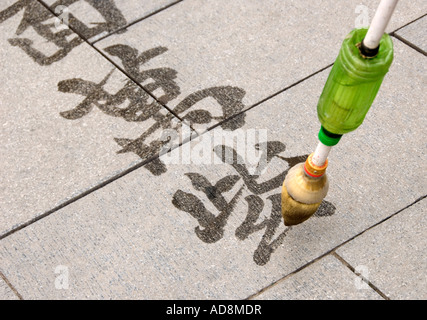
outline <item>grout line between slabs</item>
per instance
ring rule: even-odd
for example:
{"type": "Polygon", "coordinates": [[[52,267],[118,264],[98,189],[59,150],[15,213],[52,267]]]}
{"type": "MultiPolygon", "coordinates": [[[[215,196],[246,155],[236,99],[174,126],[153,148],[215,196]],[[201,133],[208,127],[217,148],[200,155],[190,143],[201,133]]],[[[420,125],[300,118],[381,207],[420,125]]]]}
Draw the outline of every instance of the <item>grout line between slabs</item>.
{"type": "Polygon", "coordinates": [[[427,13],[411,21],[396,29],[389,33],[389,35],[399,40],[413,49],[426,56],[427,56],[427,53],[423,50],[414,44],[407,40],[403,37],[396,34],[398,31],[423,18],[427,16],[427,13]]]}
{"type": "Polygon", "coordinates": [[[389,216],[374,224],[362,231],[350,238],[344,241],[333,248],[329,250],[298,268],[267,286],[263,288],[257,292],[247,297],[245,300],[255,299],[259,295],[293,275],[311,265],[328,255],[333,253],[339,248],[370,230],[381,224],[386,221],[395,216],[401,212],[407,209],[426,198],[426,195],[420,197],[410,204],[399,210],[389,216]]]}
{"type": "Polygon", "coordinates": [[[24,300],[22,296],[10,282],[2,272],[0,270],[0,279],[3,279],[4,281],[9,287],[13,293],[17,296],[19,300],[24,300]]]}
{"type": "Polygon", "coordinates": [[[163,11],[185,0],[178,0],[163,7],[147,15],[132,22],[127,25],[120,28],[106,35],[99,38],[92,42],[90,44],[94,44],[107,38],[134,25],[144,20],[149,18],[154,15],[163,11]]]}
{"type": "Polygon", "coordinates": [[[427,56],[427,52],[426,52],[411,42],[393,32],[390,35],[398,40],[399,40],[406,45],[420,53],[424,55],[425,56],[427,56]]]}
{"type": "Polygon", "coordinates": [[[319,256],[289,273],[283,277],[263,288],[259,291],[249,296],[245,299],[243,300],[250,300],[254,299],[261,294],[265,292],[271,288],[284,281],[309,266],[315,263],[320,260],[331,252],[333,250],[331,250],[322,255],[319,256]]]}
{"type": "Polygon", "coordinates": [[[391,34],[396,32],[400,30],[417,21],[425,17],[426,15],[427,17],[427,13],[407,23],[402,26],[399,27],[390,33],[391,34]]]}
{"type": "Polygon", "coordinates": [[[38,221],[63,208],[76,201],[81,199],[90,194],[100,189],[124,176],[134,171],[152,161],[158,158],[162,155],[182,146],[184,144],[191,140],[196,138],[199,135],[194,131],[194,137],[191,135],[183,141],[177,145],[173,146],[168,150],[160,153],[142,161],[120,172],[100,183],[94,186],[67,200],[53,208],[35,217],[0,235],[0,240],[1,240],[14,233],[38,221]]]}
{"type": "Polygon", "coordinates": [[[346,267],[357,276],[385,300],[392,300],[371,282],[367,279],[361,274],[357,272],[353,266],[349,264],[346,260],[334,251],[330,253],[333,256],[338,260],[346,267]]]}
{"type": "Polygon", "coordinates": [[[209,131],[239,116],[254,108],[263,103],[281,94],[299,84],[305,81],[331,67],[334,63],[332,63],[320,69],[301,79],[295,82],[263,99],[253,104],[247,108],[238,113],[233,115],[209,128],[208,129],[207,131],[209,131]]]}

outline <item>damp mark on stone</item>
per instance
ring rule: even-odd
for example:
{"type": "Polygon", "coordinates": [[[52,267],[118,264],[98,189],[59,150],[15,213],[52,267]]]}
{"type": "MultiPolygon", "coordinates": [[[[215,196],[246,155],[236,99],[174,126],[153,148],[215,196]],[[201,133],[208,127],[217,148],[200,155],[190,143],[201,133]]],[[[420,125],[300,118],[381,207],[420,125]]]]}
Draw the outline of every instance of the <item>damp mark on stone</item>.
{"type": "Polygon", "coordinates": [[[315,213],[314,216],[319,217],[324,217],[331,216],[335,213],[336,207],[331,203],[327,201],[322,201],[321,205],[319,207],[315,213]]]}
{"type": "MultiPolygon", "coordinates": [[[[191,126],[197,124],[209,124],[214,121],[220,122],[242,111],[245,107],[242,101],[246,93],[243,89],[231,86],[216,86],[196,91],[190,94],[181,101],[172,109],[173,113],[177,115],[191,126]],[[201,109],[195,109],[199,103],[208,98],[213,98],[218,104],[222,111],[222,115],[214,116],[207,110],[201,109]]],[[[162,104],[166,104],[178,97],[180,93],[180,89],[175,80],[177,77],[177,71],[173,69],[166,67],[145,70],[141,70],[141,66],[150,60],[166,52],[168,48],[159,46],[140,53],[138,50],[127,45],[118,44],[103,48],[107,53],[120,59],[122,65],[126,73],[130,75],[135,81],[142,85],[145,90],[153,94],[156,90],[161,89],[164,94],[155,98],[162,104]],[[148,84],[143,84],[150,80],[148,84]]],[[[231,124],[222,122],[221,127],[227,130],[234,130],[244,125],[244,116],[241,116],[231,124]]]]}
{"type": "Polygon", "coordinates": [[[231,200],[227,202],[222,193],[230,190],[240,178],[237,176],[228,176],[220,180],[213,185],[203,175],[196,173],[187,173],[186,175],[190,180],[195,190],[204,192],[219,213],[216,215],[207,210],[202,201],[193,194],[179,190],[174,194],[172,202],[175,207],[190,214],[198,221],[199,225],[195,229],[196,234],[204,243],[212,243],[216,242],[222,238],[224,232],[224,228],[242,192],[242,186],[237,192],[231,200]],[[212,195],[212,190],[216,191],[212,195]]]}
{"type": "Polygon", "coordinates": [[[103,48],[107,53],[120,59],[125,72],[131,76],[137,83],[142,84],[145,82],[150,82],[143,86],[145,90],[151,93],[157,90],[161,90],[164,94],[162,96],[156,97],[159,102],[166,104],[176,98],[180,93],[180,89],[175,80],[177,77],[177,72],[173,69],[165,67],[145,70],[141,70],[141,66],[143,65],[152,59],[164,53],[168,50],[166,47],[159,46],[139,53],[138,50],[126,45],[118,44],[103,48]]]}
{"type": "MultiPolygon", "coordinates": [[[[15,33],[17,37],[8,39],[9,43],[13,46],[19,47],[38,64],[43,66],[50,65],[64,58],[75,48],[84,42],[84,39],[89,39],[96,36],[116,30],[126,25],[127,21],[115,4],[113,0],[84,0],[106,20],[93,26],[88,26],[80,20],[70,11],[67,19],[68,25],[72,27],[78,32],[80,36],[76,34],[69,28],[58,30],[55,21],[56,17],[36,0],[19,0],[7,8],[0,12],[0,24],[14,16],[23,10],[24,11],[22,19],[15,33]],[[48,55],[37,49],[33,45],[33,39],[18,37],[25,33],[30,27],[48,42],[56,45],[59,49],[54,54],[48,55]]],[[[62,7],[68,7],[75,3],[83,0],[60,0],[52,4],[50,8],[55,11],[55,8],[62,7]]]]}
{"type": "MultiPolygon", "coordinates": [[[[104,88],[116,69],[112,69],[100,82],[95,82],[77,78],[63,80],[58,83],[59,92],[75,94],[83,96],[83,101],[73,108],[59,114],[64,118],[70,120],[79,119],[87,115],[96,107],[106,115],[121,118],[130,122],[144,122],[151,119],[155,122],[136,139],[120,138],[113,138],[122,149],[118,151],[119,154],[132,152],[144,160],[177,143],[180,124],[173,116],[177,115],[191,127],[196,124],[208,125],[215,122],[222,122],[221,127],[226,130],[235,130],[244,125],[244,115],[230,123],[222,121],[242,111],[245,107],[242,101],[246,92],[241,88],[229,86],[219,86],[202,89],[190,94],[181,101],[169,112],[162,106],[177,98],[180,93],[180,89],[176,82],[177,74],[175,70],[166,67],[150,69],[144,69],[143,65],[152,59],[166,52],[167,48],[160,46],[141,52],[127,45],[117,44],[103,49],[109,54],[120,59],[124,69],[132,78],[127,81],[122,88],[112,95],[104,88]],[[212,116],[209,111],[197,108],[199,103],[208,98],[213,98],[222,110],[222,115],[212,116]],[[154,99],[151,95],[160,90],[162,95],[154,99]],[[165,130],[174,131],[176,134],[165,135],[165,130]],[[150,138],[156,137],[150,143],[146,142],[150,138]]],[[[158,157],[143,167],[155,175],[161,175],[167,171],[167,167],[158,157]]]]}
{"type": "MultiPolygon", "coordinates": [[[[199,173],[192,172],[185,175],[189,178],[194,190],[204,193],[208,202],[215,206],[216,211],[212,212],[207,209],[202,199],[192,193],[177,190],[173,197],[172,204],[178,209],[186,212],[196,219],[199,225],[195,227],[195,232],[199,239],[206,243],[215,243],[223,237],[228,220],[235,209],[237,202],[242,196],[244,191],[251,193],[243,198],[247,204],[247,213],[241,224],[235,229],[235,235],[238,240],[244,241],[251,235],[260,231],[264,231],[259,243],[253,254],[253,259],[256,264],[262,266],[267,264],[275,250],[283,243],[287,234],[292,231],[292,227],[287,227],[282,231],[278,230],[283,226],[281,211],[281,193],[270,194],[276,190],[280,190],[284,178],[291,167],[300,162],[304,162],[308,155],[304,155],[292,157],[284,157],[278,154],[285,150],[285,145],[279,141],[268,141],[265,149],[260,149],[267,153],[267,165],[275,157],[284,160],[288,165],[287,169],[265,182],[258,182],[259,175],[251,175],[236,150],[224,145],[218,145],[214,147],[214,153],[226,164],[225,153],[232,153],[234,161],[231,165],[237,174],[225,176],[213,184],[206,177],[199,173]],[[237,190],[230,201],[226,201],[224,194],[233,190],[237,190]]],[[[336,207],[328,201],[323,201],[315,216],[320,217],[333,215],[336,207]]],[[[253,146],[259,149],[260,144],[253,146]]]]}
{"type": "Polygon", "coordinates": [[[256,223],[264,209],[265,203],[261,197],[257,195],[251,195],[246,197],[245,199],[248,205],[248,213],[243,223],[236,229],[235,234],[239,240],[244,240],[252,234],[261,230],[265,230],[260,242],[253,255],[254,262],[259,265],[265,265],[270,259],[272,254],[283,242],[287,233],[289,232],[290,228],[287,228],[283,231],[274,239],[275,233],[282,223],[281,206],[281,194],[276,194],[267,197],[267,200],[272,203],[272,207],[269,218],[265,218],[262,222],[256,223]]]}

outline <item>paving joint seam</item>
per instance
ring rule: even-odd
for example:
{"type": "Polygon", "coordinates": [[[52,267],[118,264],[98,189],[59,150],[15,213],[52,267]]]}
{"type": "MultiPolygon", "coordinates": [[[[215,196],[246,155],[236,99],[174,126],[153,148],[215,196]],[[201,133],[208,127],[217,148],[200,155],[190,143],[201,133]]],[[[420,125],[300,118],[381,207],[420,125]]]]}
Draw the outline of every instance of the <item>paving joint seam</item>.
{"type": "Polygon", "coordinates": [[[389,34],[394,33],[400,30],[417,21],[425,17],[426,15],[427,17],[427,13],[407,23],[402,26],[398,27],[398,28],[391,32],[389,32],[391,33],[389,34]]]}
{"type": "Polygon", "coordinates": [[[257,292],[251,295],[244,299],[245,300],[250,300],[254,299],[261,294],[265,292],[275,286],[284,281],[290,277],[296,274],[307,267],[315,263],[323,258],[329,254],[333,249],[317,257],[287,274],[281,278],[267,286],[263,288],[257,292]]]}
{"type": "Polygon", "coordinates": [[[0,279],[3,279],[4,281],[15,295],[17,296],[19,300],[24,300],[22,296],[10,282],[2,272],[0,270],[0,279]]]}
{"type": "Polygon", "coordinates": [[[266,102],[271,99],[277,96],[298,85],[316,75],[333,66],[334,62],[320,69],[301,79],[274,93],[265,98],[264,98],[245,109],[236,114],[233,115],[226,119],[225,119],[209,128],[208,129],[207,131],[210,131],[223,124],[239,116],[256,107],[261,104],[266,102]]]}
{"type": "Polygon", "coordinates": [[[132,22],[125,26],[119,28],[110,33],[109,34],[99,38],[92,42],[90,43],[94,44],[111,36],[132,26],[161,12],[168,9],[173,6],[183,1],[184,0],[178,0],[163,7],[151,13],[132,22]]]}
{"type": "Polygon", "coordinates": [[[356,269],[341,256],[334,251],[330,253],[332,257],[333,256],[338,260],[346,267],[358,277],[372,289],[378,294],[385,300],[390,300],[390,298],[385,294],[376,286],[370,281],[366,278],[360,273],[356,271],[356,269]]]}
{"type": "Polygon", "coordinates": [[[182,142],[172,147],[168,150],[162,153],[157,154],[134,165],[122,171],[94,186],[67,200],[55,207],[35,217],[0,235],[0,241],[10,235],[38,221],[63,208],[74,202],[79,200],[92,193],[100,189],[124,176],[134,171],[152,161],[158,158],[162,155],[182,146],[184,144],[196,138],[199,135],[195,132],[193,137],[193,135],[187,138],[182,142]]]}
{"type": "Polygon", "coordinates": [[[390,35],[403,43],[411,48],[424,55],[425,56],[427,56],[427,52],[426,52],[411,42],[407,40],[403,37],[399,35],[394,32],[390,34],[390,35]]]}

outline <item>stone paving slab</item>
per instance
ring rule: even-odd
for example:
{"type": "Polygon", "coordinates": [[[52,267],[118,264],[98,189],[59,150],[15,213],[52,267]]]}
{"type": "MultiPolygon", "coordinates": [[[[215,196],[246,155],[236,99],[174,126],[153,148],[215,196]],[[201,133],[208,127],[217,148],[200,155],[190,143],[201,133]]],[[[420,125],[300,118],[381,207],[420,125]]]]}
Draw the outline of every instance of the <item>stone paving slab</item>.
{"type": "Polygon", "coordinates": [[[425,52],[427,52],[427,38],[425,35],[425,30],[427,30],[427,16],[422,18],[397,31],[396,34],[401,37],[405,39],[419,48],[425,52]]]}
{"type": "Polygon", "coordinates": [[[427,296],[427,278],[427,260],[426,255],[427,241],[425,236],[427,229],[427,200],[424,199],[394,216],[341,247],[336,252],[354,267],[363,270],[363,276],[372,283],[391,299],[418,300],[425,300],[427,296]]]}
{"type": "Polygon", "coordinates": [[[167,171],[156,176],[143,168],[138,169],[52,214],[3,239],[0,244],[0,269],[24,298],[123,298],[178,299],[246,298],[256,293],[408,205],[427,193],[425,178],[418,173],[425,171],[425,131],[426,110],[418,107],[425,104],[425,63],[422,55],[395,39],[395,61],[365,122],[355,133],[348,134],[332,152],[328,170],[331,180],[330,191],[317,215],[300,226],[288,228],[282,224],[280,209],[280,187],[289,166],[302,159],[315,147],[318,125],[315,107],[329,70],[320,73],[238,117],[161,157],[167,171]],[[233,129],[232,134],[242,133],[245,137],[255,128],[262,137],[262,129],[267,129],[268,141],[249,141],[246,155],[238,150],[243,162],[226,163],[221,145],[226,144],[224,151],[231,151],[231,144],[218,142],[209,144],[222,129],[233,129]],[[266,157],[249,156],[247,151],[260,149],[266,157]],[[258,163],[252,160],[267,160],[268,166],[253,167],[258,163]],[[173,156],[185,157],[175,165],[173,156]],[[187,152],[189,147],[194,158],[186,159],[187,152]],[[198,157],[201,164],[193,163],[198,157]]]}
{"type": "Polygon", "coordinates": [[[257,300],[382,300],[381,296],[365,283],[348,268],[337,259],[330,255],[327,256],[298,272],[289,276],[254,298],[257,300]]]}
{"type": "Polygon", "coordinates": [[[43,0],[44,3],[63,20],[66,24],[70,26],[80,35],[91,42],[93,42],[118,30],[121,33],[126,32],[125,27],[130,24],[176,2],[176,0],[148,0],[140,1],[118,0],[104,0],[100,1],[94,0],[43,0]]]}
{"type": "MultiPolygon", "coordinates": [[[[118,51],[127,52],[134,50],[142,52],[158,46],[168,48],[167,52],[146,63],[149,68],[171,68],[176,71],[176,83],[181,90],[176,98],[167,101],[167,105],[183,118],[192,121],[193,127],[201,132],[224,118],[260,101],[334,62],[342,41],[348,32],[356,26],[368,25],[379,2],[355,0],[349,1],[295,1],[285,2],[277,0],[259,1],[240,0],[236,1],[218,0],[204,1],[202,6],[199,0],[186,0],[167,10],[131,26],[125,34],[113,35],[95,44],[119,64],[123,66],[123,60],[117,56],[118,51]],[[239,99],[228,113],[218,107],[218,100],[215,95],[210,95],[205,91],[219,86],[232,86],[236,92],[240,87],[241,93],[239,99]],[[206,111],[188,114],[194,109],[182,107],[190,105],[206,111]],[[122,50],[105,50],[116,44],[125,45],[122,50]]],[[[427,11],[426,1],[401,1],[396,8],[396,13],[391,22],[388,31],[392,31],[419,17],[427,11]]],[[[227,95],[236,96],[232,89],[228,89],[227,95]]]]}
{"type": "Polygon", "coordinates": [[[0,278],[0,300],[18,300],[18,298],[10,288],[4,280],[0,278]]]}
{"type": "MultiPolygon", "coordinates": [[[[0,75],[1,142],[0,147],[2,174],[0,185],[0,235],[28,221],[134,165],[157,154],[161,148],[160,140],[164,129],[172,127],[179,131],[181,122],[86,43],[78,41],[72,45],[72,50],[66,45],[60,48],[50,41],[47,32],[37,33],[37,23],[24,29],[23,9],[11,16],[0,15],[0,66],[2,71],[0,75]]],[[[27,14],[35,14],[39,17],[54,19],[41,4],[32,1],[32,6],[26,9],[27,14]]],[[[1,1],[0,12],[15,1],[1,1]]],[[[74,33],[66,37],[71,42],[78,38],[74,33]]]]}

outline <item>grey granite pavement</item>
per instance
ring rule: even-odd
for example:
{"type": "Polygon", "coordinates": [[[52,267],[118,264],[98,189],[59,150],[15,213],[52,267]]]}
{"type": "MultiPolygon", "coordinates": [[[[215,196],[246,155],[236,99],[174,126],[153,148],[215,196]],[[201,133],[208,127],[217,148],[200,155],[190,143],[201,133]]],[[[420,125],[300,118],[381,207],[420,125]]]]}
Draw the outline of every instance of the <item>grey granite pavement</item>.
{"type": "Polygon", "coordinates": [[[364,233],[338,249],[337,253],[346,261],[360,271],[367,280],[381,290],[389,299],[404,299],[427,300],[427,295],[425,289],[427,282],[427,276],[425,270],[427,262],[425,251],[427,244],[425,235],[427,231],[426,206],[426,200],[424,199],[364,233]]]}
{"type": "Polygon", "coordinates": [[[315,106],[344,36],[354,27],[368,24],[379,1],[317,1],[166,1],[141,1],[43,0],[4,0],[0,5],[0,106],[1,110],[0,249],[0,299],[422,299],[426,299],[425,222],[427,186],[426,129],[426,106],[425,1],[401,1],[387,31],[391,32],[395,53],[394,62],[362,127],[344,136],[329,157],[328,175],[331,181],[330,191],[315,216],[299,226],[284,227],[280,210],[280,187],[289,167],[304,160],[317,144],[318,123],[315,106]]]}

